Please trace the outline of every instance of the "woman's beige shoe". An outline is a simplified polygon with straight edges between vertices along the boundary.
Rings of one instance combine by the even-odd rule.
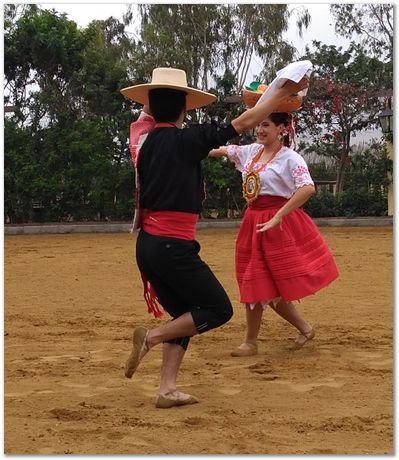
[[[239,357],[252,356],[257,354],[258,352],[258,348],[256,343],[244,342],[237,349],[232,352],[231,351],[231,356],[235,357]]]
[[[293,349],[298,349],[300,348],[306,343],[311,340],[315,337],[315,332],[313,328],[308,332],[306,333],[300,333],[294,341]]]
[[[190,395],[184,393],[178,392],[171,392],[173,393],[159,394],[155,404],[156,408],[170,408],[179,406],[188,405],[194,404],[200,402],[196,398]]]

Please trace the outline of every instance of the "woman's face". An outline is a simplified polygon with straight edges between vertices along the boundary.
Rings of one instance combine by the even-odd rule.
[[[282,132],[284,125],[282,124],[277,125],[272,122],[270,118],[266,118],[256,127],[255,132],[257,139],[258,143],[265,145],[270,145],[274,143],[278,138],[278,137]]]

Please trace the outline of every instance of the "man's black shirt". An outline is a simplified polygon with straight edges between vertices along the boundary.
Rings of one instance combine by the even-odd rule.
[[[187,128],[179,129],[175,127],[161,127],[153,129],[148,135],[140,151],[138,166],[138,171],[140,182],[140,208],[148,209],[156,211],[163,210],[196,213],[200,213],[204,197],[203,190],[203,176],[201,168],[201,162],[208,154],[211,149],[224,145],[230,139],[238,135],[232,124],[222,127],[214,123],[201,124]]]

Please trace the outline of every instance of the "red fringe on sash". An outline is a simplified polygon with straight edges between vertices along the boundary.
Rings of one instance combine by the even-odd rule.
[[[147,304],[148,308],[148,313],[153,314],[155,318],[159,318],[163,316],[164,313],[159,300],[155,291],[145,276],[142,272],[140,272],[144,288],[144,298]]]

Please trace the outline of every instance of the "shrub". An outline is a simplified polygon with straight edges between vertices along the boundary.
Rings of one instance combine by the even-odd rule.
[[[370,190],[366,187],[349,188],[341,193],[338,198],[340,202],[340,207],[343,215],[347,217],[366,216],[382,216],[387,215],[387,194],[380,190]]]
[[[311,217],[335,217],[341,215],[340,202],[339,198],[328,191],[322,190],[316,194],[305,204],[304,209]]]

